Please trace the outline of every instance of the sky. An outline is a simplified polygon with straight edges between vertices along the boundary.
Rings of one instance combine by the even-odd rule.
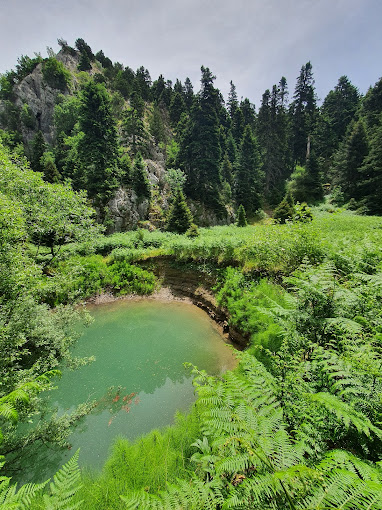
[[[247,96],[258,110],[263,92],[286,76],[291,97],[301,68],[308,60],[312,63],[317,95],[320,100],[335,86],[340,76],[346,75],[362,94],[382,76],[382,0],[91,0],[0,0],[0,74],[15,67],[18,57],[39,52],[45,58],[47,45],[58,52],[57,38],[63,38],[73,47],[77,38],[83,38],[95,53],[101,49],[109,58],[135,70],[142,65],[149,70],[153,81],[161,74],[174,82],[178,78],[183,82],[187,76],[191,79],[196,93],[200,87],[200,66],[208,67],[216,77],[215,84],[227,99],[231,79],[235,85],[239,99]]]

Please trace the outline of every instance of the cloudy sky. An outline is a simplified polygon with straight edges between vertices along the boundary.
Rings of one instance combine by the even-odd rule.
[[[35,51],[45,56],[47,45],[58,51],[57,38],[63,38],[73,45],[77,37],[82,37],[95,52],[102,49],[107,56],[135,70],[142,65],[149,69],[153,81],[162,73],[167,80],[184,79],[189,75],[195,91],[199,90],[200,66],[209,67],[217,77],[216,84],[227,98],[230,79],[235,83],[239,97],[248,97],[258,108],[262,93],[285,75],[292,95],[301,66],[308,61],[312,62],[318,97],[322,99],[335,85],[340,76],[346,74],[352,82],[363,93],[382,76],[382,0],[64,0],[0,0],[0,73],[15,67],[18,57],[24,53],[32,57]]]

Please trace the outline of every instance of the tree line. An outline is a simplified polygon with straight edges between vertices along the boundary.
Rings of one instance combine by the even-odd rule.
[[[74,93],[69,72],[51,51],[47,59],[21,57],[16,68],[1,77],[0,97],[4,106],[1,121],[4,128],[2,140],[14,146],[21,141],[20,134],[23,126],[35,126],[36,134],[31,145],[24,148],[34,170],[43,172],[46,180],[54,182],[70,179],[74,189],[85,189],[95,205],[102,209],[117,188],[121,186],[133,188],[141,198],[152,199],[152,190],[147,180],[143,159],[150,157],[153,145],[164,154],[167,169],[180,169],[186,178],[183,190],[187,198],[200,202],[222,219],[226,217],[228,205],[237,209],[241,204],[251,219],[263,209],[277,207],[288,192],[294,201],[316,203],[322,200],[325,191],[331,191],[331,199],[337,206],[345,205],[361,213],[381,214],[381,207],[378,198],[381,188],[381,137],[382,83],[380,79],[363,97],[345,75],[341,77],[319,107],[315,87],[312,63],[306,62],[298,75],[293,95],[289,101],[288,83],[284,77],[263,94],[258,112],[248,98],[239,100],[235,85],[231,80],[227,102],[214,84],[215,77],[209,68],[201,66],[201,88],[196,94],[190,79],[173,83],[161,75],[153,82],[148,70],[142,67],[134,71],[118,62],[114,63],[100,51],[95,54],[83,39],[76,39],[75,49],[60,39],[61,52],[77,58],[78,65],[76,79],[82,86]],[[38,64],[42,65],[44,80],[53,87],[65,93],[57,96],[54,118],[55,139],[51,146],[47,145],[28,106],[17,109],[14,102],[14,87]]]

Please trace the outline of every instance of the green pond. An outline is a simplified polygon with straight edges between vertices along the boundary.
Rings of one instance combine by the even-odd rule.
[[[74,356],[95,356],[95,361],[76,370],[64,370],[56,390],[49,392],[48,397],[60,414],[73,410],[81,402],[98,401],[95,409],[81,421],[69,438],[72,449],[59,451],[41,447],[22,462],[23,470],[15,478],[24,481],[40,481],[50,477],[80,447],[80,465],[97,469],[101,468],[107,457],[114,439],[118,436],[134,439],[152,430],[172,423],[176,410],[187,411],[195,398],[190,371],[183,366],[183,362],[189,362],[213,375],[234,367],[235,359],[232,351],[221,336],[212,320],[202,311],[193,305],[182,302],[164,302],[152,300],[127,300],[88,307],[95,321],[85,331],[73,351]]]

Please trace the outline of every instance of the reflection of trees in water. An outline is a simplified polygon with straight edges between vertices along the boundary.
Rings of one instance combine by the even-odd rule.
[[[12,477],[13,482],[27,483],[29,482],[40,483],[51,477],[57,470],[57,466],[60,466],[68,460],[74,454],[70,449],[57,446],[52,446],[46,443],[38,441],[22,449],[21,454],[7,456],[6,461],[6,467],[7,475]]]

